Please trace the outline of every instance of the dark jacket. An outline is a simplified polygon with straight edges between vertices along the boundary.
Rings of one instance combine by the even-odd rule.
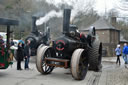
[[[30,49],[29,45],[26,45],[24,49],[24,55],[30,57]]]
[[[11,40],[10,45],[13,46],[14,44],[13,40],[12,42]]]
[[[23,52],[23,48],[19,46],[18,45],[17,54],[17,61],[23,61],[24,56]]]

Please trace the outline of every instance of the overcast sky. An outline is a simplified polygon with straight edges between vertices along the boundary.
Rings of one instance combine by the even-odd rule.
[[[69,4],[68,5],[73,7],[71,15],[71,22],[74,19],[77,14],[81,13],[85,14],[91,11],[87,11],[92,9],[93,7],[95,11],[96,10],[98,14],[102,16],[103,15],[107,16],[107,13],[111,10],[113,9],[116,14],[118,10],[118,13],[116,17],[125,17],[127,16],[128,18],[128,2],[123,3],[124,0],[46,0],[47,3],[52,4],[58,8],[61,9],[61,5],[65,4]],[[55,11],[55,10],[51,10],[53,11],[48,12],[45,17],[41,17],[41,18],[37,20],[36,25],[40,25],[47,21],[51,18],[55,16],[58,17],[62,17],[62,10],[61,10],[58,12]],[[42,0],[38,0],[36,1],[40,1]]]
[[[113,2],[113,0],[96,0],[96,6],[94,7],[98,12],[99,13],[105,13],[105,10],[107,12],[112,9],[115,5]]]
[[[106,11],[107,12],[112,9],[114,9],[120,12],[121,16],[128,16],[128,2],[122,2],[124,1],[128,1],[128,0],[96,0],[96,9],[98,12],[99,13],[105,13],[105,9]]]
[[[45,0],[48,1],[50,3],[54,3],[56,7],[57,6],[59,5],[57,4],[61,4],[63,3],[61,2],[66,3],[70,5],[73,5],[76,10],[74,11],[82,10],[86,8],[85,4],[89,2],[92,3],[96,4],[94,5],[94,9],[101,15],[105,13],[106,11],[106,14],[109,10],[114,9],[120,12],[120,14],[124,16],[124,15],[127,16],[128,16],[128,0],[49,0]],[[124,1],[126,2],[124,3],[123,1]]]

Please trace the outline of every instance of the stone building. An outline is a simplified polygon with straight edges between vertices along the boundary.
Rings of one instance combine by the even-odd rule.
[[[119,30],[114,27],[108,22],[104,19],[102,18],[100,18],[100,19],[93,23],[91,26],[94,26],[96,29],[96,35],[97,39],[103,43],[103,56],[111,56],[109,57],[114,56],[115,56],[115,49],[117,45],[118,43],[119,45],[120,39],[120,30]],[[87,33],[90,26],[88,28],[80,30],[82,32],[83,32]]]

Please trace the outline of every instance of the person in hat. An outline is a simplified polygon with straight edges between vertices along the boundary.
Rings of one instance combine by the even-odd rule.
[[[121,49],[119,44],[118,44],[116,49],[115,50],[117,58],[116,63],[117,65],[118,63],[118,61],[120,66],[121,62],[120,59],[121,53]]]

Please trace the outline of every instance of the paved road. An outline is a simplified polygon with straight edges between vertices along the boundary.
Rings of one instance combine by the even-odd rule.
[[[85,79],[81,81],[77,81],[73,79],[70,73],[70,70],[68,69],[59,68],[55,68],[53,72],[49,75],[41,75],[36,69],[36,67],[34,63],[30,63],[30,70],[26,70],[18,71],[16,69],[16,62],[14,62],[13,66],[8,68],[9,69],[4,70],[0,70],[0,85],[128,85],[128,69],[125,68],[123,62],[124,64],[123,60],[121,66],[116,65],[115,62],[115,58],[103,58],[103,63],[102,61],[103,67],[102,72],[98,72],[88,71],[87,75]],[[25,63],[22,63],[22,68],[24,64]]]

